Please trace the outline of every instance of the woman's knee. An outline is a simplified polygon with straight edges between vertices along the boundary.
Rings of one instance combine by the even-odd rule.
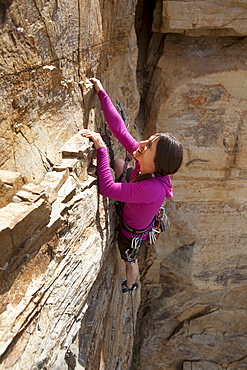
[[[116,177],[117,180],[121,175],[123,173],[124,159],[120,158],[116,158],[114,161],[114,170]]]

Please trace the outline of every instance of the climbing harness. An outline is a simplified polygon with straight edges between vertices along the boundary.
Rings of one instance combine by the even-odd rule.
[[[164,232],[170,225],[170,223],[168,217],[165,212],[165,207],[162,205],[159,210],[158,214],[154,217],[150,224],[144,229],[135,229],[131,227],[124,221],[122,217],[121,217],[119,225],[121,229],[122,228],[132,234],[132,243],[131,248],[138,248],[139,244],[137,240],[135,239],[141,239],[141,237],[146,233],[150,234],[149,235],[149,244],[155,244],[161,232]]]
[[[129,226],[125,221],[122,216],[120,208],[118,210],[118,214],[120,218],[119,222],[118,229],[121,233],[121,228],[131,234],[130,243],[129,248],[125,250],[126,259],[129,263],[131,265],[136,263],[138,252],[142,244],[144,235],[148,233],[148,245],[155,244],[161,232],[165,231],[169,227],[170,223],[168,217],[165,212],[165,207],[161,206],[159,211],[157,215],[153,218],[151,222],[146,228],[142,229],[135,229]]]
[[[122,217],[120,217],[119,228],[122,229],[126,230],[127,232],[131,233],[131,243],[130,248],[125,251],[126,257],[130,265],[135,264],[137,257],[138,252],[141,246],[143,239],[143,235],[149,231],[151,226],[152,226],[153,220],[152,221],[145,229],[135,229],[131,227],[124,221]]]

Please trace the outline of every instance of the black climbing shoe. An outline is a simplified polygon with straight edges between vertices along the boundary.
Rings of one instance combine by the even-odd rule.
[[[134,283],[132,286],[131,290],[136,290],[138,287],[138,283]]]
[[[127,279],[123,280],[122,285],[122,293],[123,293],[127,292],[132,291],[138,288],[138,284],[136,283],[133,284],[131,288],[129,288],[126,284],[126,280]]]
[[[125,279],[122,283],[122,293],[124,293],[130,291],[131,291],[131,287],[130,289],[126,284],[126,280]]]

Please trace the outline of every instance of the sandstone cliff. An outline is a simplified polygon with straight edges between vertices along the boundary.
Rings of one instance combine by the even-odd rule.
[[[2,0],[0,4],[0,110],[1,114],[0,137],[0,273],[1,293],[0,342],[0,369],[91,369],[120,370],[129,369],[238,370],[247,368],[247,339],[246,304],[247,294],[246,245],[247,174],[246,68],[247,36],[246,21],[247,7],[244,1],[230,0],[184,1],[63,1]],[[80,129],[90,127],[101,132],[108,145],[111,159],[125,154],[105,126],[97,98],[86,76],[96,76],[101,79],[113,102],[120,101],[133,134],[138,138],[157,130],[169,131],[180,139],[184,147],[184,161],[181,171],[173,176],[174,198],[165,205],[172,224],[154,248],[144,249],[141,254],[141,288],[135,294],[133,308],[130,296],[121,295],[120,285],[124,272],[115,244],[115,216],[114,201],[105,199],[98,194],[95,172],[95,153],[91,143],[77,134]],[[137,328],[132,363],[133,317]]]
[[[146,288],[142,295],[141,324],[137,346],[141,354],[135,357],[140,369],[243,369],[247,368],[246,345],[247,272],[246,267],[246,207],[247,203],[246,168],[247,141],[246,130],[246,53],[247,49],[246,34],[246,2],[224,1],[157,1],[152,27],[153,33],[149,37],[144,59],[139,60],[140,79],[149,83],[143,88],[143,101],[146,133],[154,129],[171,131],[183,142],[185,155],[182,169],[173,177],[174,197],[171,202],[167,202],[167,210],[171,219],[171,226],[158,242],[155,262],[146,273],[144,281]],[[156,66],[152,65],[154,50],[162,49]]]
[[[133,308],[129,296],[122,296],[120,291],[121,279],[124,275],[115,244],[115,222],[114,202],[102,198],[97,191],[97,180],[95,174],[95,154],[91,144],[78,133],[80,129],[90,127],[100,131],[109,145],[109,151],[113,159],[114,141],[106,128],[96,95],[86,76],[96,76],[102,79],[105,87],[114,101],[118,100],[124,108],[127,121],[132,127],[139,105],[135,74],[137,57],[136,39],[134,25],[135,2],[69,1],[18,1],[0,2],[1,18],[0,33],[1,47],[0,66],[1,154],[0,189],[1,195],[0,272],[1,292],[0,369],[82,369],[115,368],[128,369],[131,361],[133,338],[133,325],[139,301],[137,292]]]

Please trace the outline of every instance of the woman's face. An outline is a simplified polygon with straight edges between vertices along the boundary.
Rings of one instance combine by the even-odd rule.
[[[140,142],[140,147],[133,152],[133,157],[140,162],[140,167],[141,173],[151,173],[155,171],[154,160],[156,153],[156,149],[159,137],[160,136],[155,134],[150,136],[149,139]]]

